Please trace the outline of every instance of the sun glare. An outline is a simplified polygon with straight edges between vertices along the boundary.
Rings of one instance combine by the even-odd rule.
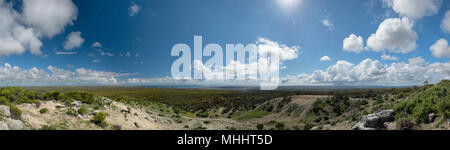
[[[296,8],[302,1],[303,0],[276,0],[279,5],[284,9],[288,10],[292,10]]]

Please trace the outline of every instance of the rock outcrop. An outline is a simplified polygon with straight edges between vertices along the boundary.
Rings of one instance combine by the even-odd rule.
[[[18,120],[10,119],[11,118],[7,118],[6,117],[5,122],[8,126],[9,130],[21,130],[23,129],[23,125],[22,121]]]
[[[436,118],[436,114],[434,113],[432,113],[428,115],[427,122],[430,123],[434,122]]]
[[[7,124],[3,122],[0,121],[0,130],[9,130],[9,128]]]
[[[21,130],[23,129],[23,125],[22,121],[18,120],[15,120],[7,117],[11,117],[10,107],[8,106],[0,105],[0,117],[2,117],[2,120],[0,120],[0,130]]]
[[[447,118],[447,122],[450,127],[450,118]]]
[[[5,117],[10,117],[11,115],[10,111],[10,107],[8,106],[0,105],[0,115],[7,116]]]
[[[351,128],[354,130],[382,130],[387,128],[385,125],[386,122],[392,122],[396,119],[394,119],[394,114],[395,114],[393,110],[384,110],[382,111],[378,111],[372,114],[367,115],[362,117],[361,121],[356,124]]]

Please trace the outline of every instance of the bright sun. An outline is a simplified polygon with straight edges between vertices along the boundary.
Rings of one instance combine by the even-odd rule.
[[[284,9],[291,10],[295,9],[302,1],[303,0],[276,0],[279,5]]]

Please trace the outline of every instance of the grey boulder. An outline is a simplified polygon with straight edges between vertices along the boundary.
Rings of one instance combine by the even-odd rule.
[[[427,122],[429,123],[434,122],[436,118],[436,114],[434,113],[432,113],[428,115]]]
[[[0,122],[0,130],[9,130],[9,129],[8,125],[4,122]]]
[[[378,111],[372,114],[367,115],[362,117],[361,121],[352,127],[353,130],[377,130],[386,129],[385,123],[388,122],[392,122],[395,120],[394,116],[395,112],[392,110],[384,110],[382,111]]]
[[[5,117],[10,117],[11,115],[10,111],[10,107],[8,106],[0,105],[0,115],[7,116]]]
[[[21,130],[23,129],[23,125],[22,121],[18,120],[10,119],[11,118],[6,118],[5,121],[8,126],[10,130]]]
[[[450,118],[447,118],[447,122],[450,127]]]

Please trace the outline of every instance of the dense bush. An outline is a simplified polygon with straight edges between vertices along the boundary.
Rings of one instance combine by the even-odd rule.
[[[317,116],[322,115],[328,115],[335,114],[335,116],[341,116],[349,107],[351,103],[349,97],[344,96],[340,95],[337,95],[330,98],[324,99],[318,99],[313,105],[313,107],[311,111]]]
[[[8,88],[4,88],[0,89],[0,104],[4,104],[13,103],[17,104],[28,103],[35,103],[37,102],[36,99],[39,99],[39,94],[38,94],[34,92],[23,90],[22,88],[18,87],[6,87]]]
[[[44,100],[62,100],[64,97],[64,93],[63,93],[59,91],[51,91],[46,93],[45,93],[43,97]]]
[[[413,130],[415,128],[415,124],[411,119],[406,117],[403,117],[401,118],[396,121],[397,123],[397,129],[400,130]]]
[[[402,112],[409,114],[411,114],[414,119],[417,123],[426,123],[428,114],[432,113],[436,113],[441,116],[446,117],[450,116],[450,96],[448,93],[449,84],[445,84],[441,83],[436,86],[429,87],[423,91],[415,94],[410,98],[408,100],[402,101],[394,106],[394,110],[396,113],[396,119],[400,118],[399,114]],[[447,82],[446,80],[442,82]]]
[[[9,106],[10,108],[11,118],[18,120],[21,120],[22,111],[20,109],[15,106],[15,104],[10,104]]]
[[[11,102],[5,98],[7,97],[1,96],[0,99],[0,105],[7,105]]]
[[[83,103],[92,104],[96,104],[96,102],[93,94],[91,93],[82,92],[76,91],[71,91],[73,92],[69,92],[65,93],[63,98],[67,101],[72,101],[77,100],[82,102]]]
[[[208,112],[200,112],[195,115],[198,117],[206,118],[209,117],[209,116]]]

